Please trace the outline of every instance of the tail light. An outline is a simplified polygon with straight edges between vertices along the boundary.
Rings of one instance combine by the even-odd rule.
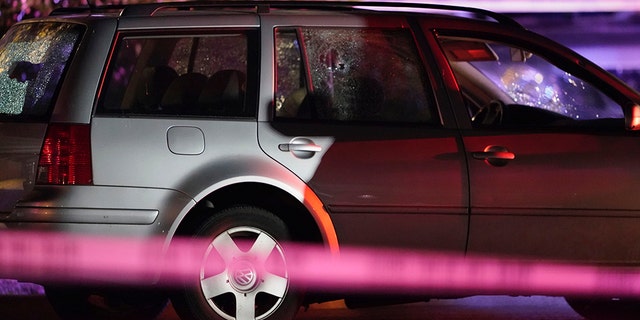
[[[38,178],[37,183],[44,184],[73,185],[86,185],[92,183],[91,149],[90,138],[90,126],[82,124],[50,124],[41,150],[38,167]]]

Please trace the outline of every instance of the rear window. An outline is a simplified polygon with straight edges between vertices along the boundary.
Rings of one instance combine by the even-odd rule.
[[[83,31],[84,27],[75,24],[48,22],[46,23],[31,23],[18,25],[9,30],[0,41],[0,120],[46,120],[54,103],[62,78]]]

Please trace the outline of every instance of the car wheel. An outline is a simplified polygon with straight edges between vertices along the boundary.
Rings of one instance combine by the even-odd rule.
[[[99,320],[105,320],[109,319],[116,320],[149,320],[156,319],[160,313],[164,310],[168,303],[168,299],[165,295],[145,290],[138,290],[134,289],[120,290],[111,289],[107,290],[70,287],[54,287],[48,286],[44,289],[49,302],[56,313],[61,319],[68,320],[92,319]]]
[[[591,320],[612,320],[610,319],[623,320],[640,319],[640,300],[634,299],[605,299],[601,298],[597,299],[583,298],[565,298],[570,307],[579,314],[585,318]]]
[[[173,305],[182,319],[224,319],[229,320],[270,319],[293,319],[299,307],[300,295],[291,290],[285,253],[281,241],[289,240],[288,230],[283,221],[268,211],[254,207],[233,207],[222,211],[208,219],[195,233],[195,237],[207,239],[208,247],[204,249],[202,263],[195,283],[186,286],[172,298]]]

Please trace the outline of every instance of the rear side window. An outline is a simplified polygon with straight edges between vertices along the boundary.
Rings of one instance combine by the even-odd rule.
[[[279,28],[276,32],[276,49],[277,85],[275,97],[276,117],[285,118],[349,122],[402,122],[435,124],[440,122],[434,115],[434,105],[431,89],[426,80],[425,70],[411,33],[405,29],[351,28],[328,28],[306,27],[304,28]]]
[[[84,29],[81,25],[62,23],[29,23],[17,25],[8,31],[0,42],[0,117],[4,120],[45,120],[51,112],[62,78]]]
[[[241,117],[254,116],[256,108],[250,108],[246,98],[248,70],[252,60],[248,51],[250,37],[245,31],[200,35],[183,35],[145,36],[131,35],[120,37],[115,54],[115,60],[111,63],[106,79],[104,94],[99,105],[98,112],[104,114],[179,116],[218,116]]]

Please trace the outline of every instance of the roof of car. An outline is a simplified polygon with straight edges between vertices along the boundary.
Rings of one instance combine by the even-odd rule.
[[[110,15],[116,15],[122,17],[136,17],[153,16],[182,11],[209,11],[214,10],[218,12],[231,11],[248,11],[260,13],[267,13],[273,10],[297,10],[301,9],[340,12],[351,11],[394,12],[444,14],[453,16],[495,21],[510,27],[523,28],[519,23],[505,15],[482,9],[450,5],[432,4],[427,3],[385,0],[381,1],[340,1],[298,0],[291,1],[281,0],[256,0],[222,1],[211,0],[213,1],[198,1],[157,3],[107,6],[91,6],[64,8],[55,9],[50,16],[57,16],[73,14]]]

